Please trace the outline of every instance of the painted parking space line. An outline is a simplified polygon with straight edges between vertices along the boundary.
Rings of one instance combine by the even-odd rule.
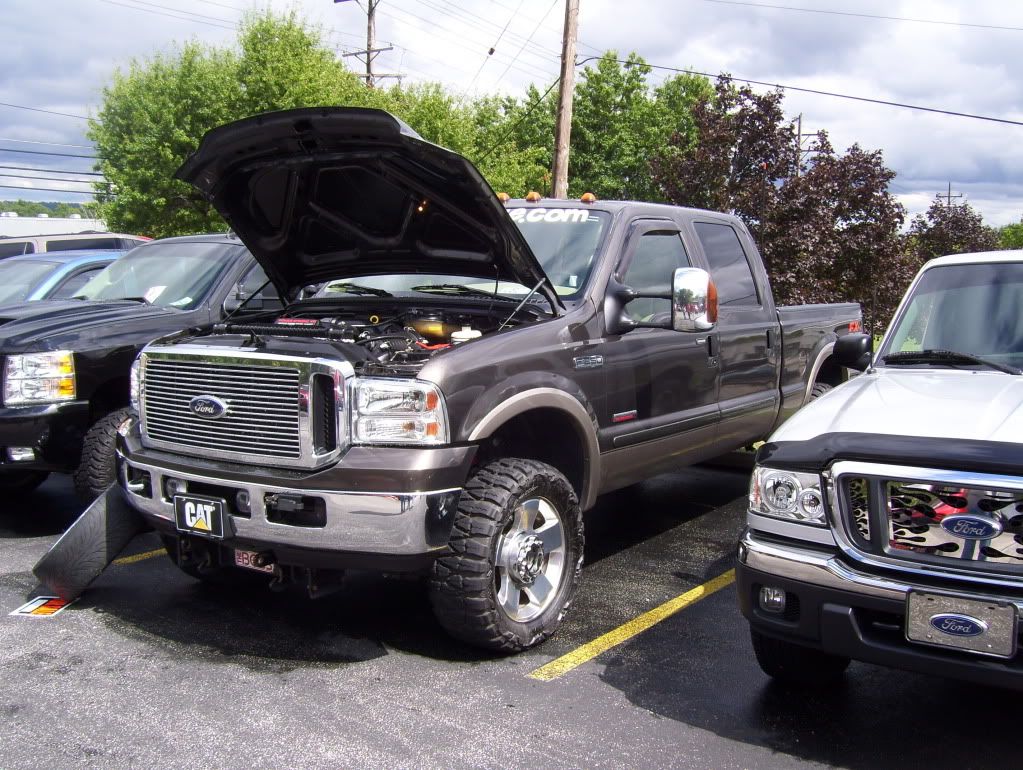
[[[112,562],[115,565],[129,565],[151,558],[167,554],[167,552],[163,547],[153,550],[139,553],[116,559]]]
[[[736,578],[734,568],[646,612],[610,631],[529,673],[529,677],[542,681],[552,681],[599,655],[625,642],[690,605],[732,584]]]

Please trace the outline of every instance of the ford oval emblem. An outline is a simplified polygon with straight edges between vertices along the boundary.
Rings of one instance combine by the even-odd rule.
[[[964,514],[947,516],[942,520],[940,525],[947,533],[959,538],[967,540],[988,540],[1002,533],[1002,525],[998,520],[981,516]]]
[[[224,401],[214,396],[207,395],[203,395],[192,398],[189,403],[189,409],[195,415],[207,419],[218,419],[226,413],[229,405]]]
[[[984,634],[989,628],[984,621],[969,616],[952,613],[943,613],[931,617],[930,624],[935,630],[953,637],[975,637]]]

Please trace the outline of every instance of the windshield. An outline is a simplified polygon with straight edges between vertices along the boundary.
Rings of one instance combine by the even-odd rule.
[[[597,252],[611,218],[608,213],[586,208],[508,208],[509,215],[518,226],[544,271],[554,285],[558,295],[568,300],[577,299],[589,278]],[[390,274],[354,276],[329,282],[319,289],[317,296],[370,295],[383,291],[393,295],[399,293],[419,293],[461,296],[482,292],[520,299],[534,287],[512,282],[488,280],[484,278],[452,275]]]
[[[882,361],[886,355],[918,351],[953,351],[1019,368],[1023,365],[1023,263],[991,263],[987,264],[954,265],[932,268],[924,273],[878,354]],[[947,366],[939,360],[929,361],[925,359],[919,365]],[[907,362],[916,362],[916,358],[908,356]]]
[[[33,289],[46,277],[57,268],[59,263],[44,261],[8,261],[0,262],[0,304],[9,304],[25,300]]]
[[[178,242],[165,244],[155,243],[143,246],[114,262],[89,281],[75,296],[91,300],[110,300],[139,299],[158,306],[189,310],[199,305],[238,252],[238,247],[230,244],[202,242]]]

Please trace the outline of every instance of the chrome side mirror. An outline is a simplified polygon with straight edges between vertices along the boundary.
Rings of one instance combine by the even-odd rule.
[[[716,326],[718,305],[716,288],[708,272],[698,268],[680,268],[675,270],[673,278],[672,301],[672,325],[674,330],[682,332],[704,332],[712,330]]]

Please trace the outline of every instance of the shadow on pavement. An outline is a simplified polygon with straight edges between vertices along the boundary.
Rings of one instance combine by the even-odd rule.
[[[608,663],[601,679],[626,695],[631,702],[655,714],[735,740],[764,747],[801,759],[853,768],[905,767],[995,767],[997,758],[1016,755],[1019,740],[1012,725],[1017,722],[1018,694],[853,662],[841,684],[826,690],[796,690],[777,684],[761,672],[754,659],[745,621],[740,617],[733,588],[722,591],[675,616],[634,640]]]
[[[75,496],[70,477],[57,474],[53,474],[37,489],[25,494],[6,496],[0,503],[0,538],[40,537],[60,534],[74,521],[85,507]]]

